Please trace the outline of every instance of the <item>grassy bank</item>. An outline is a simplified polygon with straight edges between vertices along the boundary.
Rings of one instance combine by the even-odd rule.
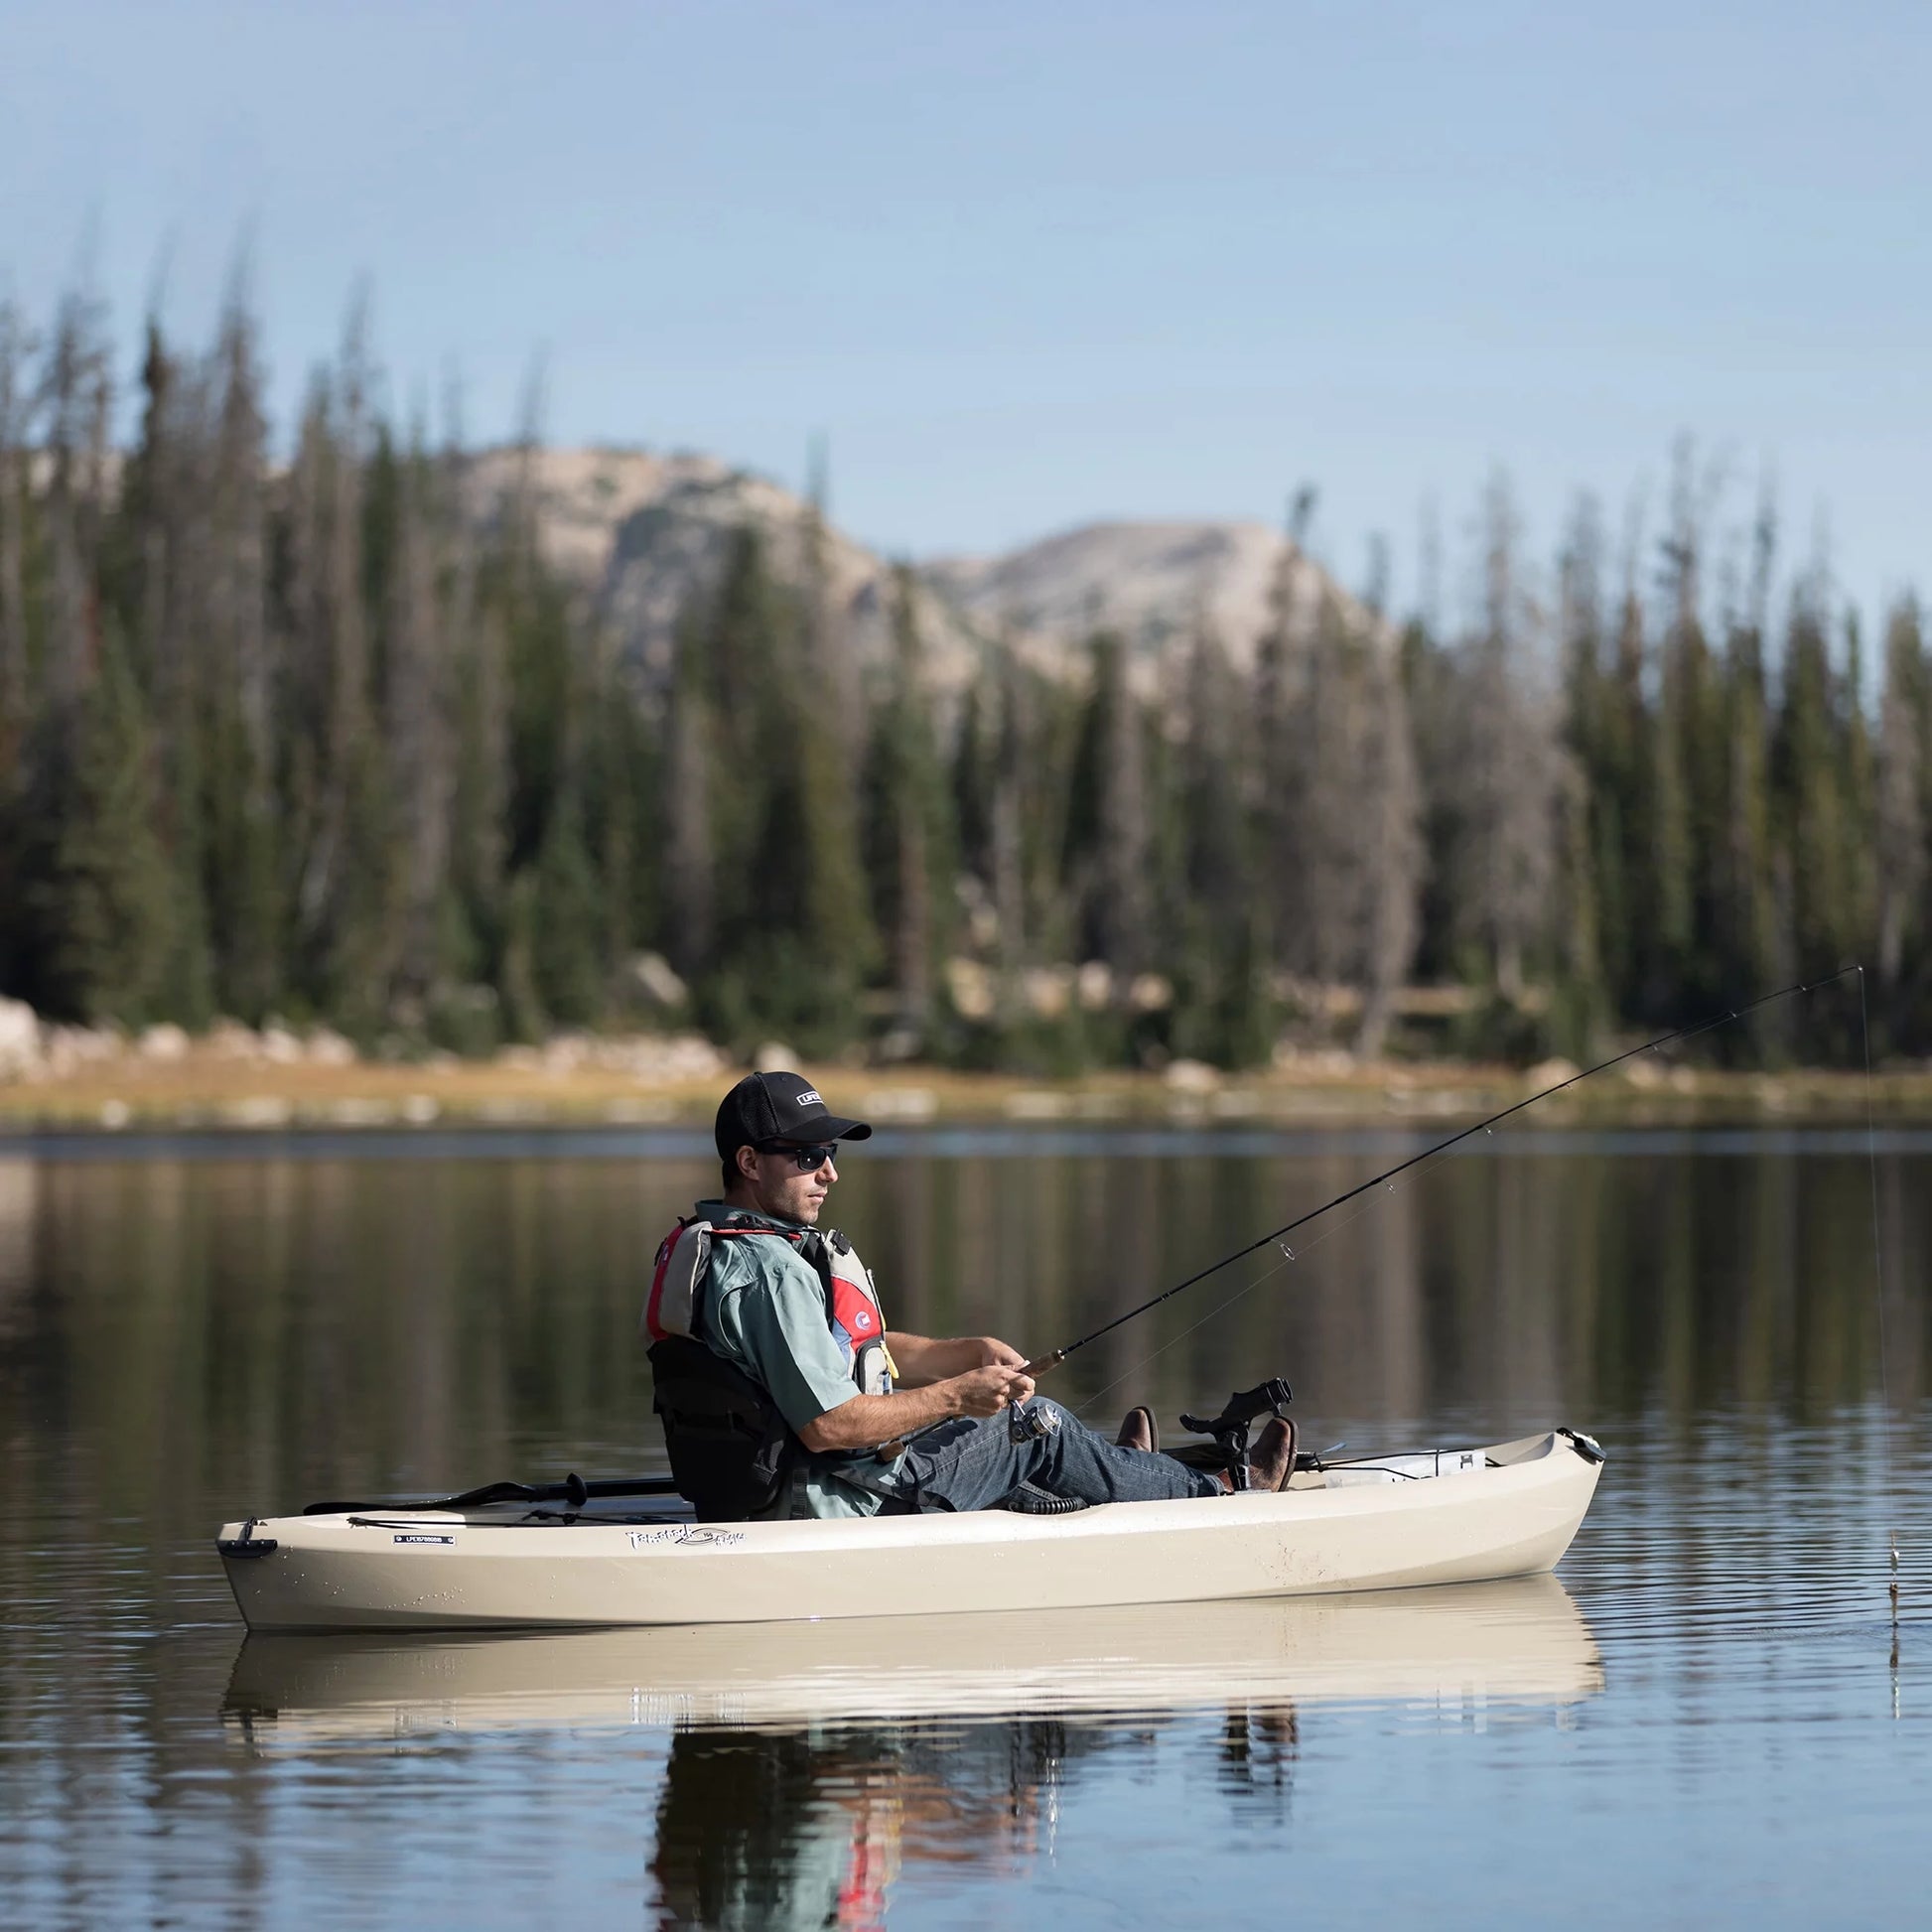
[[[487,1061],[262,1061],[192,1050],[165,1062],[130,1053],[0,1082],[0,1130],[114,1131],[143,1127],[252,1129],[538,1125],[706,1125],[736,1068],[615,1065],[565,1053],[528,1051]],[[1318,1060],[1243,1077],[1185,1064],[1159,1073],[1109,1073],[1056,1082],[912,1066],[891,1069],[806,1065],[838,1105],[884,1124],[1076,1122],[1303,1125],[1457,1121],[1495,1111],[1566,1076],[1562,1062],[1528,1070],[1467,1063],[1380,1064]],[[1662,1067],[1639,1061],[1541,1102],[1531,1119],[1541,1124],[1663,1125],[1863,1121],[1868,1090],[1862,1072],[1744,1073]],[[1932,1121],[1932,1068],[1875,1074],[1869,1096],[1880,1119]]]

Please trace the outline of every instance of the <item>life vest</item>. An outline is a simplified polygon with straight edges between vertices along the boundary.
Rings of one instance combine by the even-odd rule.
[[[682,1217],[659,1245],[639,1327],[648,1339],[654,1386],[653,1407],[664,1426],[673,1478],[702,1521],[742,1520],[774,1508],[794,1467],[812,1458],[764,1389],[695,1335],[717,1241],[773,1237],[791,1243],[820,1279],[828,1326],[852,1370],[855,1393],[890,1394],[894,1382],[883,1317],[870,1274],[842,1233],[782,1227],[748,1215],[724,1223]]]

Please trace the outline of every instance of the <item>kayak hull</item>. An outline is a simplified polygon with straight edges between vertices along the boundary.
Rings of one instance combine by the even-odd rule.
[[[776,1622],[937,1612],[1018,1611],[1286,1596],[1496,1580],[1550,1571],[1568,1550],[1593,1494],[1599,1464],[1561,1433],[1490,1447],[1484,1467],[1422,1479],[1328,1481],[1306,1475],[1285,1492],[1106,1505],[1050,1518],[996,1511],[897,1517],[702,1525],[689,1520],[525,1522],[513,1511],[393,1511],[265,1519],[223,1527],[223,1562],[241,1613],[251,1629],[472,1629]]]

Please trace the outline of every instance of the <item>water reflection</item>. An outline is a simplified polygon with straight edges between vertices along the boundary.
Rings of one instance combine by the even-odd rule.
[[[1051,1854],[1060,1803],[1089,1760],[1145,1745],[1144,1733],[1047,1720],[1019,1720],[1001,1726],[764,1733],[713,1729],[681,1731],[673,1737],[656,1812],[647,1885],[662,1927],[748,1928],[835,1927],[856,1932],[886,1924],[891,1893],[908,1861],[976,1867],[993,1878],[1025,1873],[1042,1848]]]
[[[239,1645],[223,1708],[259,1748],[475,1731],[645,1725],[758,1727],[851,1724],[886,1718],[1039,1716],[1397,1698],[1438,1704],[1465,1696],[1500,1702],[1559,1704],[1589,1697],[1602,1686],[1595,1644],[1575,1602],[1553,1575],[1501,1583],[1314,1597],[1064,1610],[433,1638],[361,1634],[251,1634]]]
[[[661,1631],[441,1644],[242,1640],[208,1538],[223,1518],[319,1496],[650,1466],[659,1456],[634,1321],[650,1248],[712,1175],[699,1145],[637,1138],[93,1145],[0,1157],[0,1924],[616,1925],[664,1916],[885,1908],[895,1924],[1017,1919],[1025,1883],[1163,1924],[1281,1890],[1305,1916],[1359,1917],[1366,1874],[1417,1919],[1549,1922],[1612,1895],[1626,1918],[1722,1917],[1722,1871],[1759,1869],[1787,1919],[1893,1914],[1921,1888],[1919,1822],[1932,1802],[1932,1469],[1926,1425],[1932,1136],[1889,1135],[1878,1164],[1893,1447],[1885,1460],[1867,1172],[1858,1137],[1503,1137],[1338,1223],[1214,1320],[1184,1300],[1072,1359],[1058,1392],[1106,1419],[1146,1398],[1165,1420],[1278,1368],[1292,1376],[1309,1441],[1496,1440],[1566,1419],[1597,1430],[1612,1452],[1591,1518],[1542,1610],[1401,1631],[1422,1596],[1184,1609],[1179,1622],[979,1635],[883,1620],[854,1656],[842,1625],[728,1665]],[[1385,1166],[1399,1139],[1169,1135],[907,1139],[851,1161],[837,1200],[905,1325],[1060,1341],[1258,1230]],[[1896,1667],[1884,1599],[1883,1522],[1901,1518],[1906,1618]],[[1493,1821],[1508,1812],[1517,1891],[1499,1904]],[[738,1801],[737,1824],[711,1842],[683,1823]]]
[[[1146,1758],[1185,1721],[1186,1777],[1217,1794],[1233,1822],[1280,1825],[1289,1813],[1303,1711],[1330,1704],[1393,1703],[1432,1713],[1565,1707],[1595,1696],[1604,1682],[1595,1644],[1578,1607],[1553,1576],[1502,1584],[1342,1597],[1014,1615],[886,1618],[812,1625],[635,1630],[447,1639],[250,1635],[239,1648],[222,1710],[234,1739],[249,1755],[268,1759],[371,1745],[436,1750],[461,1737],[671,1726],[649,1843],[647,1886],[663,1926],[882,1925],[892,1889],[907,1864],[954,1865],[985,1877],[1023,1875],[1053,1856],[1060,1818],[1096,1765]]]
[[[659,1453],[634,1318],[647,1258],[661,1229],[708,1184],[709,1163],[694,1159],[237,1157],[201,1151],[142,1160],[0,1161],[0,1403],[36,1414],[29,1453],[81,1440],[131,1505],[167,1507],[188,1474],[219,1475],[195,1497],[204,1522],[321,1494],[468,1482],[547,1460],[568,1467],[597,1452],[633,1467]],[[1550,1424],[1776,1400],[1809,1414],[1863,1399],[1877,1377],[1868,1173],[1859,1152],[1789,1153],[1778,1140],[1704,1159],[1596,1138],[1573,1156],[1548,1142],[1451,1162],[1308,1231],[1290,1265],[1271,1252],[1074,1357],[1057,1391],[1104,1419],[1139,1398],[1170,1415],[1278,1370],[1295,1380],[1310,1429],[1469,1417],[1495,1438]],[[896,1321],[934,1332],[991,1330],[1039,1348],[1080,1332],[1293,1210],[1358,1181],[1390,1148],[1225,1156],[1217,1151],[938,1158],[913,1145],[851,1162],[836,1206],[879,1270]],[[1888,1269],[1889,1394],[1907,1407],[1928,1389],[1924,1282],[1932,1155],[1911,1146],[1884,1155],[1877,1176]],[[1260,1285],[1207,1321],[1200,1317],[1253,1281]]]

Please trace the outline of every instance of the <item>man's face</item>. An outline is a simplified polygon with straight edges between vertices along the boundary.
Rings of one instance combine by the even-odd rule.
[[[739,1165],[759,1212],[814,1226],[837,1173],[830,1146],[820,1149],[822,1157],[817,1165],[801,1172],[796,1155],[784,1148],[739,1150]]]

